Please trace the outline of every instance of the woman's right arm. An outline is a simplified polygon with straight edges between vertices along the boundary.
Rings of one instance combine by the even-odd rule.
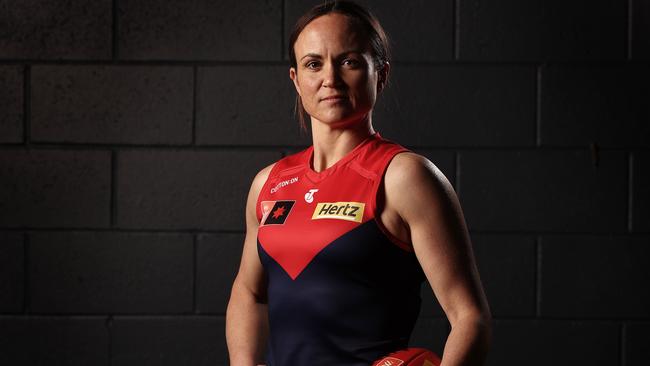
[[[231,294],[226,313],[226,337],[231,366],[252,366],[262,363],[268,334],[268,314],[264,273],[257,251],[257,233],[259,224],[257,220],[256,207],[259,194],[273,166],[270,165],[259,172],[254,179],[249,192],[246,205],[246,233],[239,270],[232,287]]]

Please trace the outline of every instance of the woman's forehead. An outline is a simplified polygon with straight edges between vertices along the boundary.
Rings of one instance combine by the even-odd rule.
[[[370,47],[368,40],[361,27],[347,16],[335,13],[331,13],[317,18],[310,22],[302,31],[299,35],[294,46],[297,56],[300,53],[317,53],[320,51],[331,48],[341,48],[347,50],[367,51]]]

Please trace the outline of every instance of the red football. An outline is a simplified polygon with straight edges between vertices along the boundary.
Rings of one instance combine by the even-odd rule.
[[[372,366],[439,366],[441,361],[439,357],[435,353],[423,348],[408,348],[390,354],[374,362]]]

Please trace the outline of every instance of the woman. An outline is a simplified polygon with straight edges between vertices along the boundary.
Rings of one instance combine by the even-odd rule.
[[[330,365],[345,366],[368,365],[385,354],[406,347],[420,307],[419,288],[424,279],[428,280],[452,326],[442,357],[442,365],[480,365],[484,360],[490,337],[490,312],[479,280],[463,215],[453,188],[441,172],[427,159],[381,137],[372,126],[372,112],[377,96],[386,85],[390,68],[388,46],[385,34],[377,20],[364,9],[349,1],[333,1],[315,7],[299,19],[290,40],[290,76],[298,95],[297,108],[310,116],[313,146],[284,158],[260,171],[254,179],[249,193],[246,212],[247,230],[239,272],[234,282],[227,312],[226,330],[231,366],[250,366],[265,361],[271,366]]]

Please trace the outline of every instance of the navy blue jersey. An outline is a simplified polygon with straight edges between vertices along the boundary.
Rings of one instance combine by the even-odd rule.
[[[268,366],[332,365],[343,366],[366,366],[386,354],[406,347],[420,308],[420,286],[425,277],[410,244],[393,237],[377,219],[381,205],[378,194],[387,165],[396,154],[408,150],[383,138],[377,133],[365,140],[331,167],[321,172],[311,170],[313,146],[298,153],[285,157],[275,164],[259,195],[256,215],[260,221],[257,249],[266,273],[270,331],[267,359]]]

